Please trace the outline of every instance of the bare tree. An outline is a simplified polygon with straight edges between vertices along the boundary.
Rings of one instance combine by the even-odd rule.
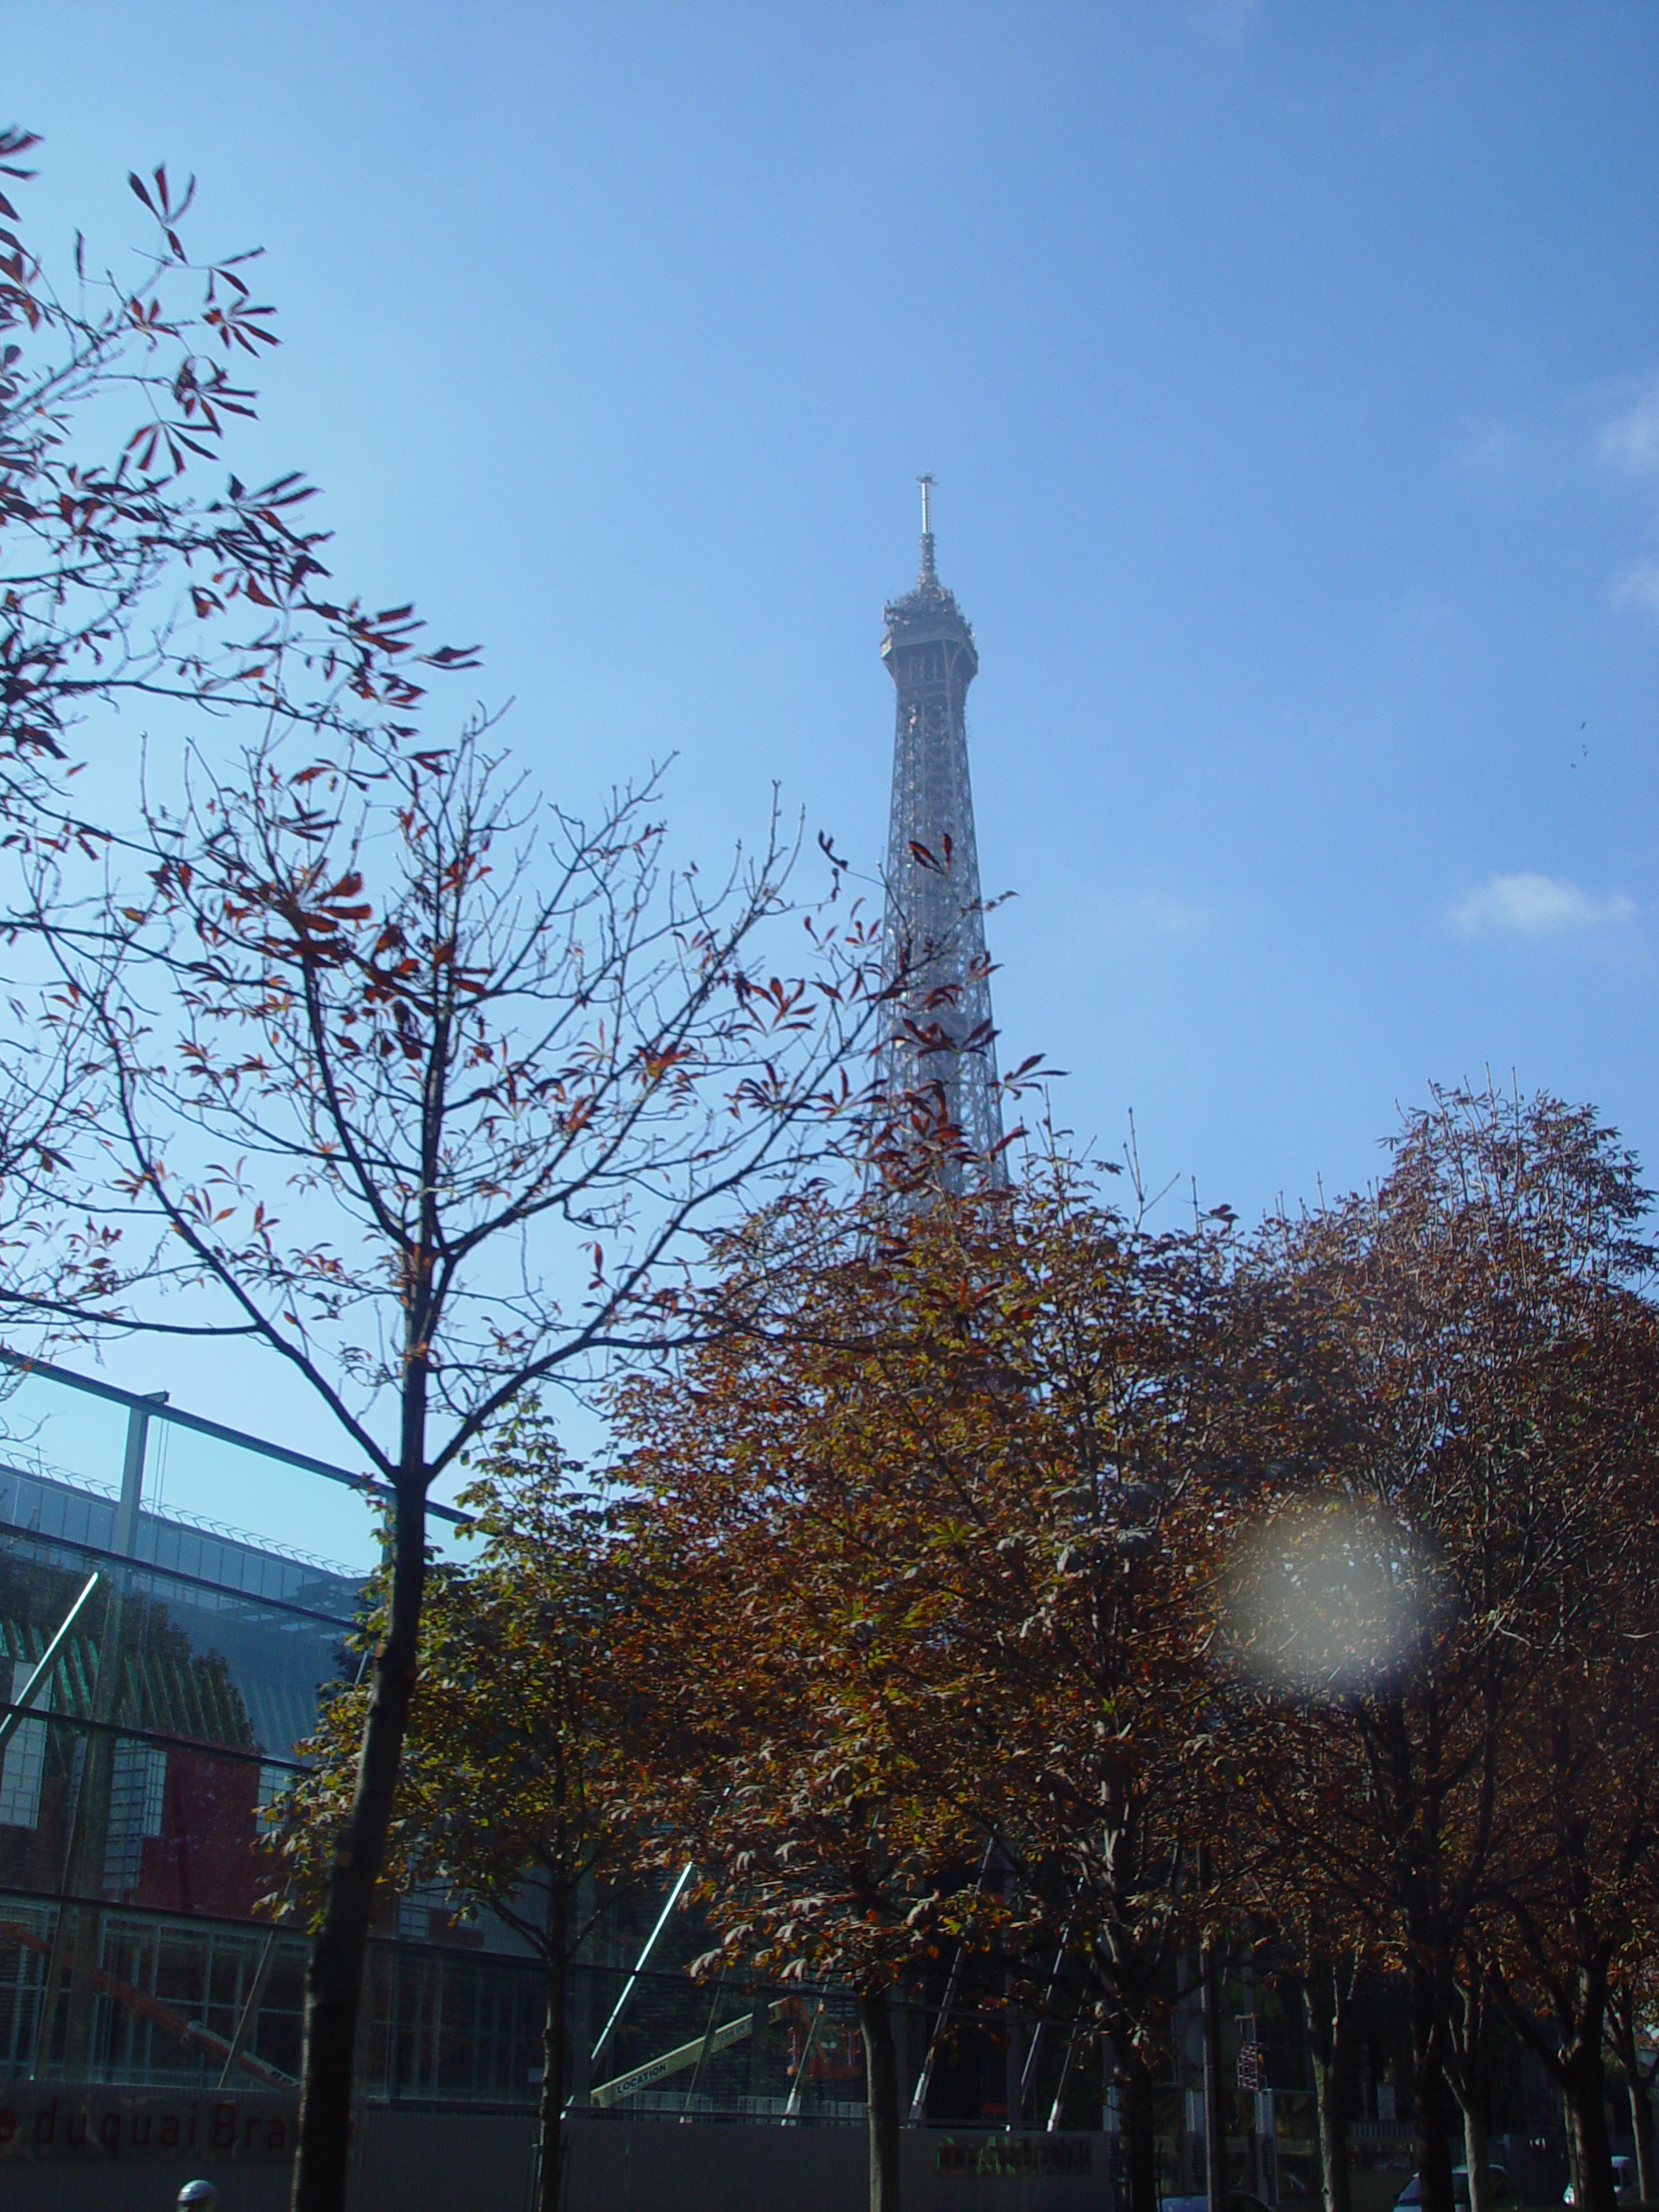
[[[80,235],[56,272],[20,209],[38,138],[16,127],[0,129],[0,842],[14,855],[104,860],[131,830],[140,747],[125,747],[125,774],[79,777],[103,724],[123,714],[154,719],[166,729],[303,729],[320,743],[408,735],[427,671],[475,665],[467,652],[423,650],[410,607],[373,613],[329,587],[324,532],[306,520],[314,491],[296,472],[252,489],[223,468],[257,400],[240,371],[276,345],[273,312],[250,291],[251,253],[195,260],[185,240],[194,184],[130,176],[149,243],[117,268],[95,263]],[[92,1109],[97,1055],[86,1052],[85,1007],[43,1027],[35,997],[42,976],[26,905],[4,897],[1,969],[16,996],[0,1003],[6,1074],[0,1080],[0,1312],[10,1327],[99,1305],[119,1281],[106,1236],[65,1236],[66,1193],[86,1173],[78,1148]],[[34,895],[80,887],[36,868]]]
[[[112,899],[86,938],[52,927],[67,1015],[94,1027],[111,1103],[101,1120],[111,1191],[86,1234],[106,1249],[108,1294],[92,1311],[97,1325],[162,1326],[184,1296],[191,1319],[257,1344],[324,1402],[396,1497],[390,1583],[351,1802],[341,1823],[308,1978],[296,2208],[335,2212],[343,2201],[353,2033],[370,1911],[385,1847],[416,1672],[429,1488],[524,1391],[560,1380],[580,1387],[620,1359],[652,1358],[743,1319],[704,1296],[704,1233],[820,1169],[854,1134],[860,1096],[843,1064],[875,1035],[882,999],[873,937],[857,919],[807,912],[811,973],[786,982],[753,968],[788,906],[793,849],[778,830],[718,884],[666,867],[654,784],[616,794],[595,824],[537,805],[492,755],[477,725],[448,752],[409,754],[394,741],[362,737],[333,766],[292,766],[278,743],[251,753],[234,777],[193,762],[180,806],[146,815],[158,862],[143,906]]]

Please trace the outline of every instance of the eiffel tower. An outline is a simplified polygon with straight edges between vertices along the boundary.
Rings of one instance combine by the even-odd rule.
[[[967,747],[964,698],[979,664],[972,629],[937,575],[931,510],[931,477],[922,475],[921,571],[913,589],[887,605],[881,656],[896,686],[895,747],[886,878],[884,967],[889,983],[899,985],[881,1070],[887,1097],[916,1101],[916,1110],[949,1135],[945,1186],[955,1191],[1006,1180],[989,988]]]

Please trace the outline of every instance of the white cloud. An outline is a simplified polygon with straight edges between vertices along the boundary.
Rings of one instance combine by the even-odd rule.
[[[1659,378],[1656,378],[1636,398],[1630,407],[1605,425],[1599,445],[1601,460],[1633,476],[1659,473]]]
[[[1619,893],[1598,899],[1568,881],[1536,874],[1497,875],[1471,893],[1450,912],[1452,929],[1466,938],[1504,931],[1536,938],[1630,921],[1638,912],[1634,901]]]
[[[1659,561],[1644,557],[1615,579],[1611,592],[1612,605],[1618,609],[1636,608],[1659,615]]]

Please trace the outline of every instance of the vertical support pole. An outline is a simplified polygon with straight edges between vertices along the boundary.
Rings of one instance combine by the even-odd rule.
[[[393,2065],[386,2061],[384,2045],[377,2051],[376,2018],[377,1984],[376,1980],[377,1952],[373,1943],[365,1946],[353,2063],[353,2088],[359,2126],[364,2117],[362,2107],[368,2101],[372,2073],[378,2056],[386,2077],[381,2087],[387,2096],[396,2093],[391,2086]],[[396,2024],[394,2013],[389,2037],[394,2054]]]
[[[681,2117],[683,2124],[690,2121],[693,2113],[694,2101],[701,2090],[711,2050],[725,1977],[723,1971],[716,1980],[702,2044],[686,2094]]]
[[[569,2039],[573,2089],[566,2110],[588,2107],[593,2081],[592,2056],[598,1926],[595,1879],[591,1869],[579,1876],[575,1891],[575,1914],[577,1934],[569,1970],[570,2031]]]
[[[752,2013],[749,2058],[749,2101],[752,2118],[760,2118],[771,2071],[771,2008],[766,1991],[755,1994]]]
[[[807,2079],[809,2065],[826,2017],[826,1999],[822,1995],[810,2024],[785,2109],[785,2120],[792,2122],[798,2120],[804,2088]]]
[[[1015,2005],[1015,1987],[1013,1972],[1006,1967],[1003,1976],[1004,2076],[1005,2129],[1013,2133],[1023,2126],[1026,2115],[1025,2076],[1020,2044],[1021,2023]],[[1017,1884],[1012,1863],[1005,1866],[1002,1886],[1005,1904],[1011,1910]],[[998,1948],[1004,1948],[999,1935]]]
[[[399,2100],[402,2088],[404,2030],[404,1979],[403,1973],[404,1947],[400,1942],[391,1947],[387,1962],[390,1989],[388,2010],[389,2017],[386,2066],[386,2101],[395,2103]]]
[[[49,2050],[55,2024],[63,1974],[72,1936],[70,1910],[60,1893],[41,1983],[29,2078],[38,2082],[50,2072]]]
[[[274,1930],[267,1936],[245,1993],[219,2082],[220,2090],[234,2086],[240,2064],[257,2025],[258,2013],[275,1959],[279,1939],[278,1932]]]
[[[1263,2139],[1263,2122],[1265,2115],[1270,2126],[1271,2098],[1264,2107],[1262,2092],[1265,2086],[1265,2066],[1259,2066],[1253,2103],[1252,2144],[1252,2186],[1255,2194],[1276,2202],[1276,2174],[1272,2171],[1273,2153]],[[1243,1956],[1243,1971],[1251,2042],[1260,2044],[1253,1959],[1247,1946]]]
[[[1274,2091],[1270,2086],[1256,2093],[1255,2101],[1256,2138],[1263,2190],[1269,2194],[1269,2201],[1276,2202],[1279,2185],[1277,2163],[1276,2124]]]
[[[1054,2096],[1046,2124],[1046,2133],[1055,2133],[1060,2130],[1065,2103],[1079,2049],[1084,2032],[1084,2019],[1080,2016],[1074,2024],[1066,2045]]]
[[[92,2063],[96,2008],[93,1978],[100,1961],[103,1916],[99,1907],[107,1851],[115,1739],[105,1729],[117,1719],[126,1638],[129,1576],[118,1567],[112,1573],[101,1633],[91,1718],[105,1726],[86,1733],[66,1859],[56,1943],[44,1993],[37,2065],[49,2037],[67,1954],[69,1960],[63,2071],[71,2079],[86,2078]],[[143,1485],[151,1404],[165,1403],[163,1391],[130,1409],[111,1549],[124,1559],[135,1557]]]
[[[428,2082],[430,2094],[436,2095],[441,2091],[443,2040],[443,2018],[446,1994],[446,1959],[441,1950],[435,1960],[430,1995],[430,2029],[427,2063]]]
[[[1228,2185],[1227,2125],[1226,2099],[1222,2069],[1220,1984],[1220,1963],[1215,1942],[1206,1938],[1200,1954],[1205,2114],[1205,2118],[1207,2212],[1224,2212]]]
[[[167,1392],[152,1393],[148,1402],[133,1406],[130,1410],[120,1494],[117,1511],[112,1550],[129,1559],[136,1555],[138,1518],[142,1505],[150,1414],[149,1404],[166,1404]]]

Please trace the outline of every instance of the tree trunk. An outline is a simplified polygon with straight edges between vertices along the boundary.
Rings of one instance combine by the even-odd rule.
[[[1638,2191],[1643,2202],[1649,2205],[1656,2201],[1653,2114],[1648,2084],[1642,2077],[1639,2070],[1626,2076],[1638,2178]]]
[[[1325,2212],[1350,2212],[1351,2197],[1348,2150],[1345,2082],[1348,2019],[1335,1966],[1331,1961],[1319,1961],[1303,1977],[1304,2009],[1313,2072],[1323,2195]]]
[[[1138,2052],[1128,2034],[1113,2034],[1113,2048],[1117,2056],[1120,2129],[1122,2137],[1128,2198],[1128,2212],[1159,2212],[1160,2193],[1157,2162],[1155,2084],[1150,2067]]]
[[[545,2011],[543,2032],[543,2067],[538,2117],[539,2212],[557,2212],[563,2170],[564,2084],[566,2068],[566,2000],[567,1997],[569,1897],[564,1884],[550,1882],[547,1934]]]
[[[1637,2000],[1628,1984],[1622,1984],[1609,1994],[1605,2027],[1608,2043],[1621,2069],[1627,2088],[1637,2169],[1639,2194],[1643,2203],[1654,2203],[1659,2183],[1656,2178],[1654,2159],[1654,2121],[1649,2090],[1653,2076],[1652,2063],[1644,2069],[1639,2053]]]
[[[1493,2212],[1490,2158],[1491,2099],[1489,2051],[1491,1997],[1484,1964],[1475,1961],[1470,1980],[1456,1980],[1447,2025],[1452,2057],[1451,2082],[1463,2113],[1465,2160],[1469,2183],[1471,2212]]]
[[[1414,1957],[1408,1971],[1408,1994],[1411,2035],[1413,2082],[1413,2116],[1423,2212],[1454,2212],[1452,2165],[1450,2152],[1450,2103],[1442,2057],[1447,1995],[1441,1974],[1434,1962]]]
[[[1490,2128],[1486,2112],[1464,2107],[1465,2161],[1469,2181],[1471,2212],[1492,2212],[1491,2179],[1490,2167]]]
[[[899,2107],[897,2056],[887,1989],[882,1986],[866,1989],[858,1999],[858,2012],[866,2056],[869,2152],[869,2212],[899,2212]]]
[[[1563,2126],[1567,2145],[1568,2169],[1568,2190],[1572,2202],[1576,2206],[1582,2206],[1585,2200],[1584,2186],[1580,2173],[1577,2137],[1573,2127],[1566,2098],[1563,2092],[1562,2109]]]
[[[323,1919],[307,1968],[299,2137],[291,2202],[294,2212],[344,2212],[351,2124],[353,2051],[366,1944],[390,1824],[417,1663],[419,1620],[425,1573],[423,1464],[407,1471],[399,1477],[393,1529],[393,1569],[386,1633],[374,1656],[372,1697],[365,1723],[353,1796],[330,1872]]]
[[[1553,1993],[1554,2037],[1550,2037],[1503,1980],[1494,1980],[1493,1988],[1506,2016],[1563,2094],[1573,2202],[1578,2212],[1615,2212],[1617,2196],[1605,2110],[1601,2048],[1609,2013],[1605,1960],[1579,1967],[1571,1982],[1557,1982]]]
[[[1605,2116],[1599,2019],[1593,2035],[1582,2027],[1579,2038],[1564,2056],[1563,2084],[1574,2180],[1576,2212],[1616,2212],[1617,2201]]]

